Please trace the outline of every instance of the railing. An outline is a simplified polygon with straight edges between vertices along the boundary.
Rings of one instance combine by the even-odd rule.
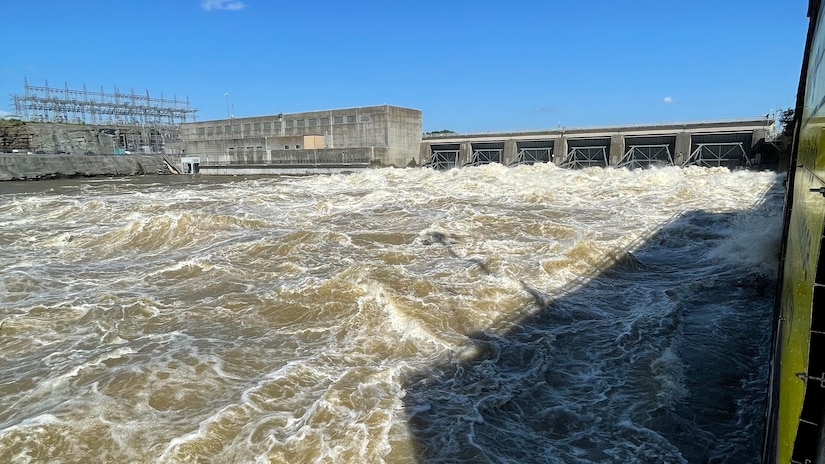
[[[364,154],[354,154],[346,152],[330,153],[319,153],[312,152],[308,153],[297,153],[293,154],[285,153],[279,153],[276,158],[268,158],[264,153],[250,154],[247,156],[238,156],[238,158],[231,160],[207,161],[202,164],[214,166],[243,165],[336,165],[369,164],[371,161],[371,156]]]

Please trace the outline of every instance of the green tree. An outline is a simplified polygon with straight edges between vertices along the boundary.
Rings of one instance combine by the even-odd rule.
[[[782,111],[778,118],[781,125],[782,125],[781,136],[792,136],[794,126],[795,112],[794,108],[789,108]]]

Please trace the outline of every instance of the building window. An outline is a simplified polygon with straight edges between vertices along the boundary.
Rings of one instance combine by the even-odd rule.
[[[239,125],[234,125],[233,128],[233,132],[236,133],[240,133],[241,131],[241,126]]]
[[[254,132],[260,132],[261,130],[261,124],[259,123],[254,123],[254,124],[253,128]]]
[[[334,124],[343,124],[343,116],[335,116],[334,119]]]
[[[305,122],[302,118],[301,120],[297,120],[297,127],[303,127],[305,124]]]
[[[222,128],[221,126],[217,126],[216,125],[215,130],[216,135],[221,135],[222,133]]]
[[[329,125],[329,121],[330,122],[329,118],[321,118],[320,120],[320,124],[323,125]]]
[[[263,129],[264,127],[264,132],[269,132],[271,131],[272,123],[270,122],[264,122]]]
[[[202,127],[198,127],[196,131],[197,135],[204,135],[204,128]]]
[[[315,118],[310,118],[308,121],[308,125],[311,126],[316,126],[317,124],[317,119]]]
[[[284,148],[285,149],[289,149],[289,145],[285,145]]]
[[[298,149],[302,148],[301,147],[301,146],[300,144],[296,144],[295,148]]]
[[[365,114],[361,114],[363,115],[360,115],[360,121],[363,122],[369,122],[370,120],[370,116]]]
[[[286,123],[286,128],[292,128],[293,126],[293,120],[287,120]]]
[[[210,136],[214,135],[214,127],[208,127],[207,130],[207,135]]]
[[[244,123],[243,128],[244,133],[250,133],[251,125],[252,124],[245,124]]]
[[[225,134],[229,135],[231,132],[231,126],[227,125],[225,127],[224,125],[225,133]]]
[[[277,129],[281,129],[281,122],[279,121],[274,123],[274,128]]]
[[[353,115],[348,115],[347,118],[347,123],[355,123],[356,121],[356,117]]]

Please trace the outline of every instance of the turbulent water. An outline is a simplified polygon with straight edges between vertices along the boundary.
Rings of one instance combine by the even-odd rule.
[[[770,326],[781,222],[782,178],[774,174],[697,168],[563,170],[550,165],[509,168],[494,165],[443,172],[420,169],[378,169],[348,175],[287,178],[227,178],[171,176],[0,184],[0,462],[152,462],[405,463],[458,462],[622,463],[751,462],[758,460],[763,424]]]

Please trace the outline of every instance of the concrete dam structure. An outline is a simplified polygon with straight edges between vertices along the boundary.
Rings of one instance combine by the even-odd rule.
[[[774,121],[768,118],[749,119],[586,128],[560,128],[547,130],[464,134],[425,134],[422,139],[420,154],[421,164],[439,170],[496,163],[512,166],[521,164],[552,163],[567,168],[605,167],[609,166],[635,168],[657,165],[746,167],[765,163],[763,156],[771,150],[764,150],[765,140],[773,131]]]
[[[420,110],[387,105],[372,106],[237,118],[181,123],[181,140],[167,146],[167,153],[185,156],[198,166],[197,171],[204,174],[297,174],[341,172],[370,167],[392,166],[396,167],[417,166],[422,133],[422,114]]]
[[[768,117],[709,121],[584,128],[560,128],[543,130],[475,133],[421,133],[421,111],[383,105],[377,106],[208,121],[182,124],[180,143],[169,144],[173,153],[184,156],[198,166],[196,171],[205,174],[299,174],[344,172],[371,167],[389,166],[400,167],[423,166],[440,170],[496,163],[510,166],[548,162],[570,169],[608,166],[637,168],[657,165],[747,167],[776,162],[778,148],[764,141],[774,132],[774,120]]]

